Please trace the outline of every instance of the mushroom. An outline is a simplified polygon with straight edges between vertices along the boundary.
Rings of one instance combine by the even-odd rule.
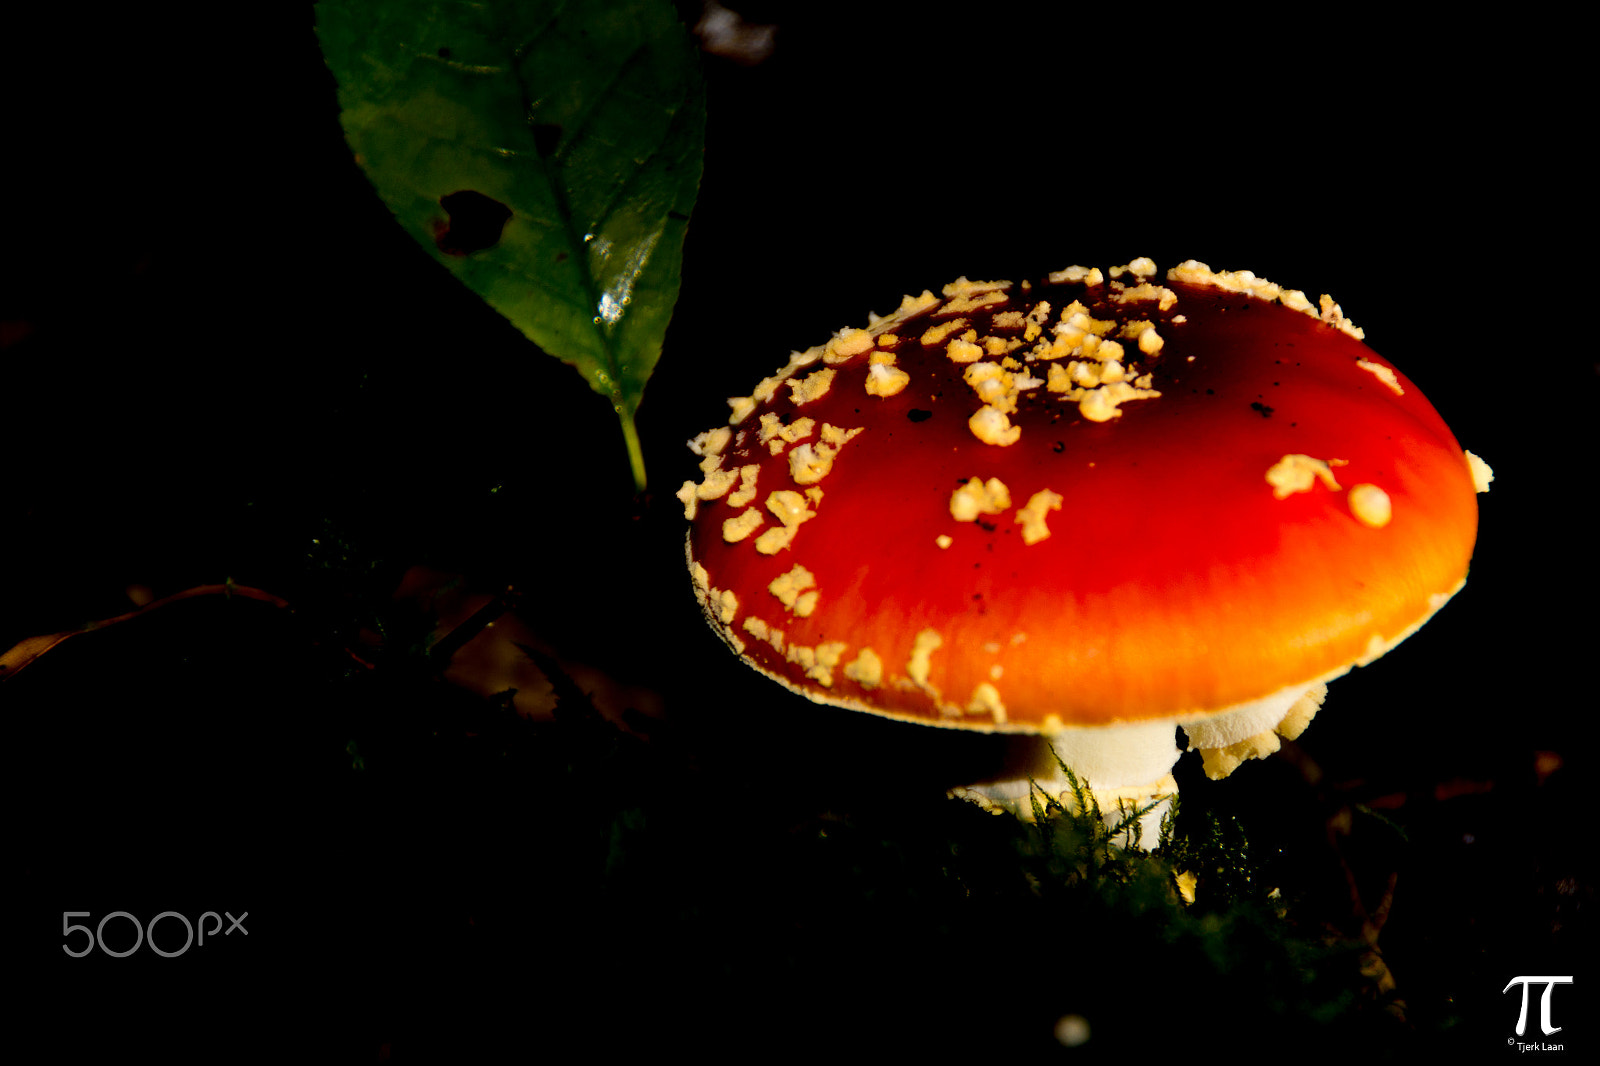
[[[1327,295],[1318,302],[1242,271],[1219,273],[1190,260],[1161,277],[1147,258],[1105,271],[1074,266],[1036,284],[958,280],[801,353],[732,405],[729,421],[691,440],[703,476],[678,491],[691,525],[686,548],[696,591],[711,626],[746,663],[810,700],[937,727],[1016,734],[1017,755],[1006,776],[954,790],[991,808],[1028,815],[1033,786],[1071,808],[1075,790],[1060,761],[1088,783],[1106,817],[1136,804],[1147,841],[1174,792],[1179,730],[1213,779],[1299,735],[1323,701],[1327,682],[1384,654],[1423,624],[1465,583],[1488,466],[1463,450],[1417,387],[1363,343],[1363,335]]]

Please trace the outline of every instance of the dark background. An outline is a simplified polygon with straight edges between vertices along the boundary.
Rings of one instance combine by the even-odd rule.
[[[1367,1053],[1507,1054],[1515,974],[1576,974],[1555,999],[1569,1049],[1585,1041],[1595,882],[1586,793],[1594,573],[1589,518],[1597,366],[1586,336],[1592,214],[1574,162],[1581,96],[1554,29],[1515,22],[1339,22],[1236,10],[1056,14],[1005,4],[960,13],[770,2],[743,10],[779,27],[774,55],[755,67],[708,56],[709,137],[678,312],[639,417],[653,493],[636,500],[606,403],[460,288],[396,227],[348,157],[307,9],[16,19],[7,37],[4,192],[0,646],[128,611],[130,584],[160,595],[228,579],[282,596],[294,609],[203,599],[66,643],[0,687],[16,881],[14,964],[32,988],[20,1023],[70,1061],[86,1046],[418,1062],[546,1052],[560,1043],[768,1055],[801,1042],[903,1049],[972,1039],[1054,1055],[1052,1019],[1078,1011],[1095,1027],[1083,1054],[1157,1045],[1143,1019],[1164,1018],[1172,1049],[1221,1027],[1234,1040],[1340,1039]],[[1352,937],[1389,886],[1381,944],[1406,1009],[1388,1011],[1347,965],[1347,1000],[1327,1015],[1263,1006],[1244,958],[1202,965],[1180,952],[1115,959],[1116,934],[1076,930],[1070,909],[983,912],[946,897],[950,835],[984,834],[938,798],[969,752],[951,739],[809,706],[740,669],[701,624],[683,576],[674,486],[693,469],[682,443],[796,349],[958,275],[1018,278],[1141,255],[1165,268],[1189,256],[1335,298],[1495,471],[1469,587],[1403,649],[1335,684],[1325,713],[1283,757],[1243,768],[1206,801],[1246,823],[1262,873],[1296,901],[1296,936]],[[488,593],[515,584],[520,620],[558,654],[660,696],[616,734],[567,697],[567,720],[528,728],[407,659],[428,623],[391,593],[420,564]],[[59,914],[229,910],[249,928],[177,959],[64,957]]]

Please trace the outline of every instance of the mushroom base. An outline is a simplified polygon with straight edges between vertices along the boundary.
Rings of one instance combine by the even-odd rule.
[[[993,812],[1007,811],[1027,821],[1032,818],[1032,796],[1034,787],[1067,810],[1077,810],[1076,789],[1061,764],[1070,767],[1086,797],[1098,808],[1108,828],[1116,829],[1132,811],[1148,808],[1139,816],[1137,834],[1128,826],[1122,826],[1123,843],[1148,848],[1158,840],[1161,822],[1178,790],[1170,771],[1181,754],[1173,722],[1159,721],[1110,729],[1080,729],[1055,734],[1012,737],[1006,768],[996,779],[952,790],[950,795],[969,800]]]
[[[1175,736],[1179,727],[1187,737],[1189,750],[1200,750],[1208,777],[1220,780],[1246,759],[1262,758],[1277,750],[1277,737],[1296,738],[1320,706],[1328,689],[1324,682],[1292,687],[1210,717],[1181,723],[1170,720],[1011,738],[1006,768],[994,779],[951,790],[952,797],[967,799],[995,813],[1008,812],[1024,820],[1032,820],[1034,788],[1069,811],[1078,809],[1077,788],[1098,808],[1106,824],[1126,845],[1149,848],[1159,839],[1161,823],[1178,791],[1171,771],[1182,753]],[[1141,810],[1137,832],[1125,823],[1130,813]],[[1077,787],[1062,766],[1071,768]]]
[[[1085,799],[1096,808],[1115,843],[1147,850],[1159,841],[1162,822],[1170,812],[1178,790],[1176,780],[1169,774],[1152,784],[1111,789],[1091,788],[1083,790]],[[950,790],[949,796],[972,802],[994,814],[1010,813],[1026,820],[1032,819],[1030,791],[1025,781],[1019,797],[1007,782],[1002,785],[965,786]],[[1063,777],[1066,786],[1058,791],[1053,786],[1063,782],[1033,782],[1066,810],[1077,813],[1080,807],[1070,783]]]

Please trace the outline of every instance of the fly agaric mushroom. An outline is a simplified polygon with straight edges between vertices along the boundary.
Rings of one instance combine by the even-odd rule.
[[[1373,351],[1327,295],[1319,304],[1244,271],[1218,273],[1190,260],[1155,282],[1156,266],[1141,258],[1106,272],[1074,266],[1039,284],[958,280],[801,353],[732,405],[730,420],[690,441],[704,477],[677,493],[692,524],[686,547],[696,590],[712,627],[749,665],[812,700],[922,724],[1033,737],[1009,777],[956,791],[991,807],[1028,812],[1031,782],[1070,808],[1074,797],[1055,755],[1088,781],[1103,811],[1128,803],[1153,807],[1142,827],[1151,828],[1173,793],[1179,726],[1213,779],[1297,736],[1321,704],[1328,681],[1387,652],[1435,613],[1464,583],[1477,529],[1476,491],[1487,489],[1489,468],[1461,447],[1419,389]]]

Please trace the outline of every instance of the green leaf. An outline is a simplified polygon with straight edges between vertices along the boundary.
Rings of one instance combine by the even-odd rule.
[[[637,486],[642,490],[646,474],[633,421],[678,296],[683,240],[702,172],[705,108],[697,55],[669,0],[484,0],[321,0],[317,29],[324,55],[338,82],[342,126],[359,163],[402,225],[442,263],[546,352],[571,364],[611,403],[622,424]]]

